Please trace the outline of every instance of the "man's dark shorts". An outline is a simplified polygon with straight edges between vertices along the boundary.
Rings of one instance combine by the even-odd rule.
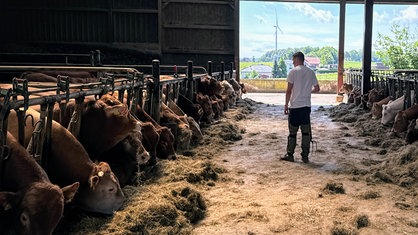
[[[310,119],[311,107],[303,107],[299,108],[289,108],[289,123],[293,126],[297,126],[310,124]]]

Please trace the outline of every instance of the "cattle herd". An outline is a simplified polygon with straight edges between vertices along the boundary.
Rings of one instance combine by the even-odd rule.
[[[62,69],[25,71],[16,80],[23,81],[28,91],[22,95],[15,84],[1,84],[1,127],[0,140],[2,141],[0,161],[0,231],[11,230],[18,234],[52,234],[64,213],[65,208],[70,205],[95,214],[111,215],[121,207],[125,199],[122,187],[131,183],[135,174],[147,167],[151,167],[162,159],[176,159],[176,154],[182,153],[199,144],[203,137],[200,127],[210,124],[221,117],[224,111],[235,104],[245,90],[244,86],[232,78],[218,80],[207,74],[200,75],[192,98],[181,92],[173,95],[163,87],[159,111],[159,120],[155,120],[144,108],[150,95],[146,88],[140,89],[141,95],[139,102],[132,102],[133,90],[115,90],[113,84],[97,85],[101,83],[96,73],[74,70],[68,71]],[[62,75],[70,86],[69,94],[60,94],[67,99],[55,99]],[[45,104],[33,104],[38,97],[44,98]],[[90,87],[102,92],[91,95],[88,91]],[[10,105],[13,101],[22,105],[16,106]],[[75,93],[84,95],[72,98]],[[40,86],[43,92],[35,92]],[[402,115],[409,118],[409,112]]]
[[[404,133],[406,143],[410,144],[417,140],[418,140],[418,105],[415,99],[415,93],[413,89],[410,95],[403,94],[397,98],[391,96],[387,96],[385,90],[373,88],[365,95],[361,95],[360,88],[351,84],[345,83],[339,90],[340,93],[344,93],[347,97],[347,103],[354,103],[356,106],[361,104],[366,108],[371,110],[373,120],[374,119],[380,119],[380,124],[387,126],[391,126],[391,132],[398,134]],[[407,108],[407,103],[414,104]]]

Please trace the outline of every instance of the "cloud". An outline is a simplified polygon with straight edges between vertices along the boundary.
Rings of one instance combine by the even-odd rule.
[[[405,9],[400,11],[400,14],[392,20],[395,21],[409,21],[413,22],[418,20],[418,6],[416,5],[412,5],[414,6],[409,6]]]
[[[260,15],[256,15],[258,14],[254,15],[254,16],[259,22],[260,23],[266,23],[267,22],[266,18]]]
[[[379,13],[378,11],[374,11],[373,14],[373,21],[376,23],[383,23],[387,20],[388,16],[387,12],[384,11],[384,12]]]
[[[295,3],[293,4],[286,4],[285,6],[292,10],[296,10],[313,19],[319,22],[332,22],[338,19],[338,17],[333,15],[332,12],[324,10],[320,10],[315,8],[310,4],[306,3]]]

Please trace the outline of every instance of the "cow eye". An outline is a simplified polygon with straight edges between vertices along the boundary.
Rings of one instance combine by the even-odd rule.
[[[28,218],[27,214],[23,212],[20,216],[20,220],[21,224],[26,225],[28,222]]]

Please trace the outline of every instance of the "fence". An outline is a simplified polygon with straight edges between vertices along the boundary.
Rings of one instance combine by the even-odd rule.
[[[405,109],[410,107],[414,104],[418,103],[418,70],[372,70],[371,79],[371,89],[375,88],[379,90],[382,89],[384,90],[386,96],[390,96],[395,99],[405,95],[405,100],[404,107]],[[351,69],[346,71],[345,82],[352,84],[356,86],[361,86],[362,82],[362,69]]]
[[[126,96],[126,104],[133,113],[138,103],[155,121],[160,122],[160,113],[163,92],[166,97],[165,102],[170,99],[176,102],[180,93],[193,101],[193,94],[197,91],[200,79],[205,76],[211,75],[219,80],[232,79],[233,71],[233,66],[231,62],[231,71],[225,71],[224,63],[221,63],[221,72],[212,72],[212,62],[208,61],[208,69],[198,66],[193,66],[193,61],[188,61],[187,66],[161,66],[159,60],[154,60],[151,65],[133,65],[129,67],[121,66],[102,66],[98,67],[88,66],[0,66],[0,72],[6,72],[21,73],[27,71],[36,71],[41,72],[46,70],[85,71],[92,73],[98,78],[98,82],[83,84],[70,84],[68,76],[57,76],[57,83],[44,85],[17,78],[13,78],[9,88],[0,88],[1,105],[0,110],[0,177],[3,162],[8,156],[8,149],[6,144],[7,128],[7,118],[10,110],[16,110],[19,122],[19,142],[23,144],[25,113],[30,106],[41,105],[41,121],[37,127],[43,132],[36,146],[41,146],[32,154],[37,158],[41,165],[45,167],[46,158],[50,144],[53,109],[56,103],[65,108],[65,104],[71,99],[75,99],[77,104],[82,104],[86,96],[100,96],[109,92],[118,92],[118,97],[122,102]],[[142,73],[151,69],[151,73]]]

